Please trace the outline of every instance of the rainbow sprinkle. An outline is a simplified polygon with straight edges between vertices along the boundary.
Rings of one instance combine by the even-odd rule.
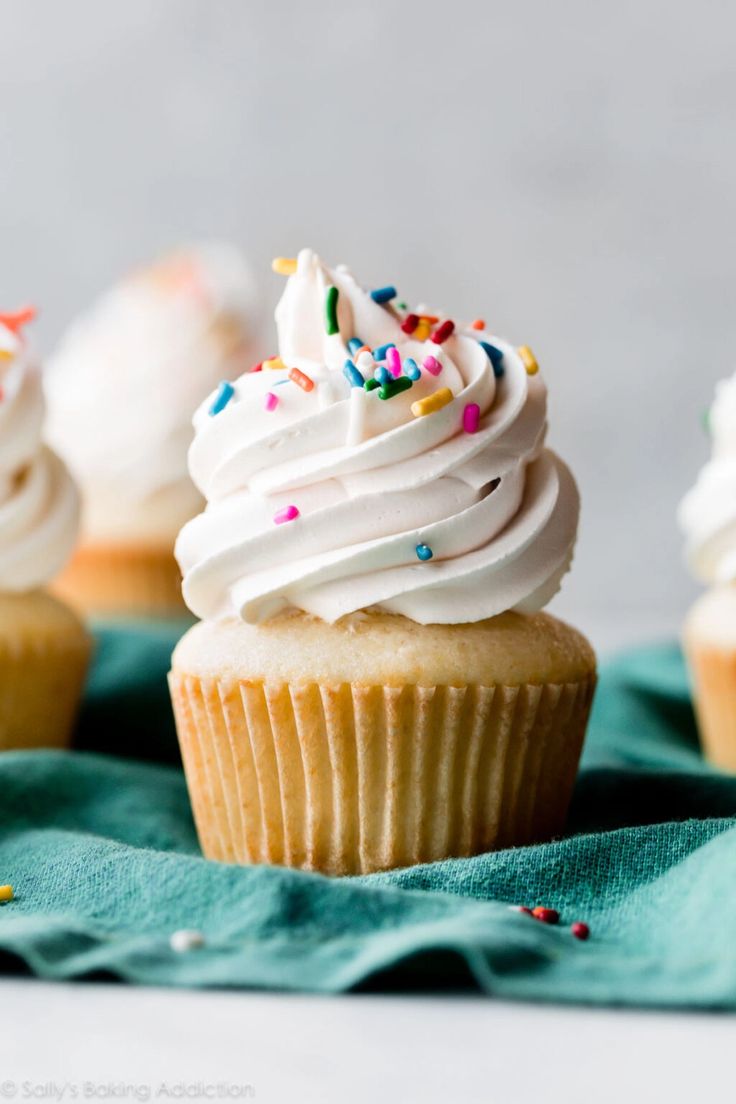
[[[314,388],[314,381],[307,375],[297,368],[292,368],[289,372],[289,379],[296,384],[306,392],[311,392]]]
[[[283,370],[287,367],[281,357],[277,355],[273,357],[265,359],[262,363],[262,368],[268,370]]]
[[[495,377],[500,378],[506,373],[503,365],[503,352],[495,346],[485,341],[479,341],[480,346],[484,349],[492,365]]]
[[[347,340],[347,348],[353,357],[357,356],[361,350],[368,347],[364,345],[360,338],[354,337]]]
[[[395,347],[395,343],[386,343],[386,344],[379,346],[372,350],[373,358],[377,361],[385,360],[388,350]]]
[[[469,434],[473,434],[477,432],[479,427],[480,413],[480,408],[478,404],[474,403],[470,403],[465,406],[463,413],[463,427],[465,432]]]
[[[537,374],[539,367],[538,363],[530,347],[526,346],[522,346],[517,349],[518,354],[526,368],[527,374],[531,376]]]
[[[402,331],[407,334],[412,334],[416,330],[420,320],[418,315],[413,313],[409,313],[400,326]]]
[[[381,386],[379,380],[373,378],[365,381],[364,388],[367,392],[369,392]]]
[[[284,507],[277,511],[273,518],[274,524],[279,525],[297,519],[300,515],[298,508],[292,504]]]
[[[436,344],[441,344],[451,336],[455,327],[454,321],[448,319],[439,325],[436,330],[432,333],[431,338],[432,342]]]
[[[406,377],[402,377],[396,379],[392,378],[383,384],[378,392],[379,398],[384,400],[389,399],[407,390],[413,386],[412,380]]]
[[[16,334],[22,327],[30,322],[36,317],[37,311],[34,306],[29,305],[14,312],[4,312],[0,313],[0,322],[8,329]]]
[[[382,305],[388,303],[397,296],[397,292],[395,286],[387,286],[372,290],[369,294],[375,303]]]
[[[481,331],[485,330],[486,326],[485,319],[478,318],[473,320],[471,324],[471,328],[477,330]]]
[[[442,362],[432,355],[428,355],[423,362],[423,366],[427,372],[433,376],[439,376],[442,370]]]
[[[402,369],[401,356],[398,350],[395,346],[391,346],[387,351],[386,356],[387,365],[388,369],[395,378],[397,378],[401,375]]]
[[[266,410],[270,412],[276,409],[279,401],[278,396],[271,392],[267,392],[264,398],[264,406]]]
[[[352,387],[363,387],[364,383],[364,378],[351,359],[346,359],[343,369],[343,374]]]
[[[219,386],[216,396],[209,410],[210,416],[214,416],[220,413],[228,404],[235,393],[233,385],[227,381],[222,381]]]
[[[425,562],[431,560],[433,557],[433,551],[429,546],[423,543],[419,543],[415,549],[416,555],[419,560]]]
[[[337,287],[331,285],[326,289],[325,306],[325,322],[327,335],[331,336],[340,332],[337,318],[337,304],[339,295],[339,291]]]
[[[297,270],[297,262],[296,258],[275,257],[272,261],[272,269],[275,273],[286,276],[293,275]]]
[[[414,417],[422,417],[438,411],[451,402],[454,397],[451,389],[444,387],[422,399],[414,402],[411,407],[411,411]]]
[[[387,367],[383,365],[379,365],[375,370],[374,377],[381,385],[387,383],[394,378]]]
[[[416,340],[424,342],[428,338],[431,331],[431,325],[427,320],[421,319],[415,331],[414,336]]]
[[[407,377],[413,381],[415,381],[419,379],[421,375],[421,371],[416,361],[412,358],[409,357],[404,360],[404,372]]]

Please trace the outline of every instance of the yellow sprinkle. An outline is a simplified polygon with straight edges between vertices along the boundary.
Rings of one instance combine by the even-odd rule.
[[[0,902],[5,902],[13,900],[14,896],[13,887],[8,884],[0,886]]]
[[[296,258],[275,257],[272,261],[272,270],[278,274],[285,276],[291,275],[295,273],[297,268],[297,262]]]
[[[430,414],[439,410],[452,401],[454,397],[452,392],[449,388],[445,387],[420,400],[414,402],[411,406],[411,412],[416,417],[421,417]]]
[[[284,370],[286,366],[280,356],[277,356],[263,361],[262,365],[264,369],[277,370]]]
[[[0,348],[0,360],[4,360],[9,361],[13,359],[15,355],[13,351],[11,350]]]
[[[526,370],[529,375],[535,375],[539,369],[538,363],[530,347],[526,346],[521,346],[516,350],[525,366]]]
[[[420,320],[412,335],[412,338],[418,341],[426,341],[431,332],[431,325],[429,322]]]

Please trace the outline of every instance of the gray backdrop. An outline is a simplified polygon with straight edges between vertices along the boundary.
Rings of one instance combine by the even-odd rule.
[[[584,513],[575,566],[554,609],[575,619],[604,645],[674,630],[695,589],[683,570],[674,507],[708,451],[699,419],[716,379],[736,368],[730,301],[736,258],[730,246],[736,203],[734,13],[729,3],[623,2],[397,2],[201,0],[33,0],[3,0],[1,45],[0,301],[10,306],[31,298],[41,304],[40,345],[48,350],[71,315],[123,269],[184,238],[229,237],[244,246],[264,280],[264,302],[270,314],[281,283],[268,269],[270,258],[309,243],[333,260],[347,260],[368,283],[396,282],[404,295],[491,320],[495,329],[536,350],[550,387],[550,440],[572,465],[582,489]]]

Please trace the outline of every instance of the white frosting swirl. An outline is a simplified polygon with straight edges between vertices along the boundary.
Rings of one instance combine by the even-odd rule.
[[[712,458],[702,469],[694,486],[685,496],[679,507],[678,519],[686,538],[686,557],[695,576],[707,584],[722,584],[736,581],[736,375],[717,384],[715,398],[709,414],[708,422],[712,437]]]
[[[371,606],[404,615],[420,623],[455,623],[480,620],[510,609],[538,610],[553,596],[571,560],[579,508],[577,490],[568,469],[544,446],[547,392],[539,376],[529,376],[517,352],[506,343],[484,334],[457,333],[440,345],[404,334],[398,310],[376,304],[343,266],[329,271],[312,251],[303,250],[276,312],[280,354],[287,368],[242,375],[232,399],[222,411],[211,417],[212,395],[195,414],[196,437],[189,454],[191,475],[208,500],[207,509],[183,528],[175,550],[184,574],[184,597],[194,613],[203,618],[260,621],[296,607],[328,621]],[[424,370],[410,389],[383,401],[376,392],[350,386],[343,374],[347,340],[357,335],[372,347],[389,342],[420,365],[429,353],[443,365],[437,377]],[[415,418],[411,404],[443,388],[450,388],[455,398],[436,412]],[[338,334],[325,334],[325,294],[330,284],[338,289]],[[498,381],[479,337],[503,351],[504,374]],[[463,413],[469,403],[481,408],[478,432],[464,432]],[[312,391],[301,390],[287,375],[295,367],[315,382]],[[274,514],[289,504],[298,507],[298,519],[274,525]],[[418,560],[417,545],[427,545],[434,555],[426,563]],[[263,409],[267,392],[279,396],[275,410]]]
[[[204,505],[188,475],[186,457],[192,438],[191,413],[221,379],[234,378],[253,363],[252,340],[255,294],[253,278],[239,252],[230,246],[210,244],[185,249],[132,276],[111,290],[69,328],[45,374],[49,407],[48,438],[68,462],[83,489],[85,539],[95,542],[140,542],[172,546],[179,528]]]
[[[77,536],[80,510],[78,493],[68,471],[56,455],[41,443],[44,405],[40,374],[30,360],[23,339],[0,323],[0,526],[0,592],[22,592],[44,585],[58,573],[71,553]]]

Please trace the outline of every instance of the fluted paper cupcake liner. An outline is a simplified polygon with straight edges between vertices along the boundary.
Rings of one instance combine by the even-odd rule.
[[[64,747],[69,743],[84,682],[91,646],[80,630],[80,638],[75,644],[65,640],[57,644],[45,639],[35,644],[25,641],[15,647],[8,641],[0,640],[0,750],[46,747]]]
[[[175,671],[170,676],[172,698],[195,820],[204,854],[211,859],[240,863],[275,863],[333,874],[363,873],[547,839],[562,830],[572,790],[594,688],[594,677],[567,684],[452,687],[283,684],[203,678]]]
[[[86,613],[146,616],[152,617],[185,614],[186,610],[181,593],[181,574],[171,549],[137,547],[88,545],[80,548],[62,573],[54,582],[52,591],[75,608]]]

